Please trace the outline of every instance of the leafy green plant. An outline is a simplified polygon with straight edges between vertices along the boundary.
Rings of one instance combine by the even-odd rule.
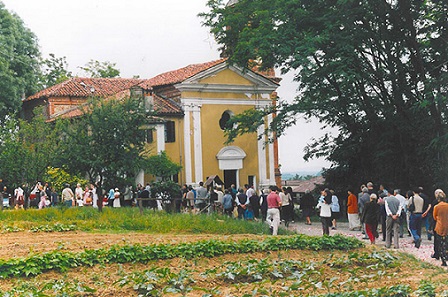
[[[89,184],[87,180],[75,175],[71,175],[62,168],[48,167],[44,179],[45,181],[49,182],[56,191],[60,192],[64,189],[64,185],[68,183],[72,188],[79,182],[83,187]]]
[[[316,241],[320,243],[320,237],[312,237],[304,235],[295,235],[297,236],[279,237],[269,237],[262,241],[252,240],[242,240],[237,242],[233,242],[216,240],[200,241],[191,243],[183,243],[174,245],[168,244],[149,245],[145,246],[139,245],[125,245],[121,246],[115,245],[104,249],[88,250],[78,253],[58,251],[58,250],[42,254],[33,255],[26,258],[16,258],[8,260],[4,260],[0,259],[0,277],[19,276],[27,276],[36,275],[46,271],[53,270],[65,271],[73,267],[86,266],[91,266],[103,263],[125,263],[138,262],[145,263],[152,260],[167,259],[178,257],[182,257],[187,259],[203,257],[213,257],[226,254],[231,254],[267,251],[272,251],[292,249],[310,249],[310,242]],[[351,249],[363,246],[361,242],[348,237],[334,236],[336,242],[342,242],[344,237],[351,244],[342,244],[343,248],[351,247]],[[321,244],[320,249],[328,248],[328,245]],[[319,247],[316,245],[312,245],[314,250]]]
[[[96,290],[88,286],[84,283],[77,280],[58,280],[54,281],[47,281],[43,283],[22,282],[18,283],[11,289],[7,291],[0,291],[0,295],[6,297],[43,297],[54,296],[58,297],[81,296],[78,294],[82,294],[82,296],[87,296],[88,294],[96,292]]]
[[[431,282],[423,280],[424,281],[421,281],[419,288],[416,292],[417,295],[421,297],[435,297],[436,295],[435,290],[435,286]]]
[[[191,276],[189,270],[182,269],[176,273],[172,272],[169,268],[161,268],[153,267],[152,269],[146,270],[142,273],[138,272],[123,277],[116,282],[118,284],[122,287],[131,284],[134,290],[138,292],[140,296],[159,296],[165,293],[179,293],[184,296],[193,289],[191,285],[196,281]]]
[[[69,225],[59,224],[61,223],[57,223],[52,226],[48,225],[43,225],[31,227],[30,231],[33,232],[64,232],[73,231],[77,229],[77,226],[73,224]]]
[[[4,226],[6,225],[2,226],[2,233],[8,233],[19,232],[24,231],[24,229],[14,226]]]

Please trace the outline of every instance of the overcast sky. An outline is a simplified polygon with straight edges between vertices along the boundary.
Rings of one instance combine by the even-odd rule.
[[[218,47],[208,29],[201,26],[201,19],[196,15],[207,10],[206,0],[78,0],[74,1],[62,0],[1,0],[7,9],[18,14],[27,26],[38,38],[41,51],[44,57],[53,52],[58,57],[66,57],[70,70],[76,75],[83,75],[78,66],[84,66],[89,60],[112,61],[121,72],[121,77],[131,77],[138,74],[141,78],[149,78],[161,73],[196,63],[211,61],[219,58]],[[303,160],[303,148],[312,137],[317,137],[323,134],[317,122],[307,123],[301,120],[298,125],[289,129],[286,136],[279,139],[280,161],[283,172],[314,170],[329,165],[323,160],[314,160],[305,164]],[[278,92],[281,99],[290,100],[294,97],[296,87],[290,75],[284,77]]]

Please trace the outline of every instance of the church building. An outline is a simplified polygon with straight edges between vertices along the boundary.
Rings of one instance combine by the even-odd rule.
[[[272,72],[261,72],[244,69],[228,63],[226,58],[206,63],[189,65],[183,68],[161,74],[149,79],[101,78],[82,78],[76,77],[41,91],[23,100],[23,113],[26,118],[32,117],[36,107],[40,106],[49,122],[58,117],[74,117],[82,115],[79,106],[92,96],[106,98],[122,98],[131,94],[141,94],[147,108],[154,109],[160,121],[148,123],[147,142],[154,153],[165,151],[172,161],[179,163],[182,167],[180,174],[174,178],[178,183],[195,185],[210,176],[217,175],[224,181],[226,188],[233,184],[240,188],[245,184],[250,184],[258,188],[280,183],[280,172],[278,166],[278,152],[277,141],[266,143],[267,138],[259,139],[256,133],[239,136],[229,145],[225,144],[224,126],[231,117],[248,109],[263,108],[275,103],[276,90],[279,81]],[[136,178],[136,182],[144,184],[153,178],[141,172]],[[269,115],[258,129],[260,135],[273,119],[273,115]]]

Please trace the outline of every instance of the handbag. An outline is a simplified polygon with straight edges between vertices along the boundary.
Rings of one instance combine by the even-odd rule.
[[[233,214],[233,217],[238,217],[238,212],[237,207],[234,207],[232,214]]]

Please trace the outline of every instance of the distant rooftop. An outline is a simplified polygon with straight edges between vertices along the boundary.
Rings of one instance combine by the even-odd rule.
[[[294,193],[305,193],[307,189],[308,190],[312,191],[317,187],[315,186],[324,184],[325,180],[322,176],[318,176],[307,180],[287,180],[282,181],[282,186],[291,187]]]

